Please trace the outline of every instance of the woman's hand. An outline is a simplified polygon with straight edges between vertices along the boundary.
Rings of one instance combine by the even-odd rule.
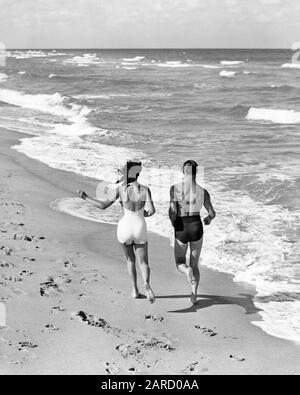
[[[84,200],[89,196],[84,192],[85,191],[79,190],[77,191],[77,192],[80,198]]]

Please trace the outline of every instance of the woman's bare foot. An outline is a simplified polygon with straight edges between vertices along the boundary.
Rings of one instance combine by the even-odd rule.
[[[198,302],[197,297],[192,291],[190,298],[191,303],[194,305],[196,305]]]
[[[140,299],[142,296],[139,291],[134,289],[132,292],[132,294],[131,294],[133,299]]]
[[[151,304],[155,303],[155,296],[153,291],[148,283],[144,284],[145,291],[147,298],[150,302]]]
[[[194,285],[196,282],[196,280],[194,276],[193,270],[190,266],[187,270],[187,279],[190,284]]]

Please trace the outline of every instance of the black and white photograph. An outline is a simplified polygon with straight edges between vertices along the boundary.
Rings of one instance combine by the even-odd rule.
[[[98,376],[98,389],[136,392],[140,375],[148,378],[145,389],[200,390],[202,376],[260,375],[300,375],[300,1],[292,0],[0,0],[0,375]]]

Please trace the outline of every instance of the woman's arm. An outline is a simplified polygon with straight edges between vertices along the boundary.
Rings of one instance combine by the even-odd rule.
[[[155,208],[152,198],[151,192],[149,188],[147,188],[147,201],[148,210],[145,210],[144,212],[144,216],[148,218],[154,215],[156,211]]]
[[[177,202],[175,198],[175,189],[173,185],[170,190],[170,202],[169,213],[169,217],[173,226],[174,226],[175,222],[176,221],[178,212],[177,211]]]
[[[78,193],[79,197],[95,206],[96,207],[102,210],[104,210],[111,206],[118,198],[119,197],[119,193],[118,190],[115,197],[113,200],[109,200],[104,202],[102,202],[96,199],[90,197],[83,191],[80,190],[76,192]]]
[[[215,211],[211,202],[210,193],[209,195],[208,191],[204,190],[204,205],[209,214],[204,220],[205,225],[209,225],[216,216],[216,215]]]

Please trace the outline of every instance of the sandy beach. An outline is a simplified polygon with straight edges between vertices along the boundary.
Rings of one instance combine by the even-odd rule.
[[[54,170],[11,149],[23,135],[0,129],[0,174],[1,180],[0,201],[1,211],[0,230],[1,234],[0,251],[0,300],[5,303],[7,312],[7,327],[0,329],[0,374],[210,374],[300,374],[300,346],[292,342],[270,336],[250,323],[261,319],[252,301],[255,290],[246,284],[235,284],[230,275],[220,273],[201,267],[200,302],[192,308],[189,301],[189,287],[184,277],[180,276],[175,269],[172,251],[169,240],[150,234],[150,257],[153,287],[157,295],[157,302],[151,306],[147,300],[132,300],[130,296],[130,286],[121,249],[116,240],[116,230],[114,226],[90,222],[55,212],[50,209],[50,203],[56,199],[73,196],[78,186],[92,193],[95,189],[96,181],[71,173]]]

